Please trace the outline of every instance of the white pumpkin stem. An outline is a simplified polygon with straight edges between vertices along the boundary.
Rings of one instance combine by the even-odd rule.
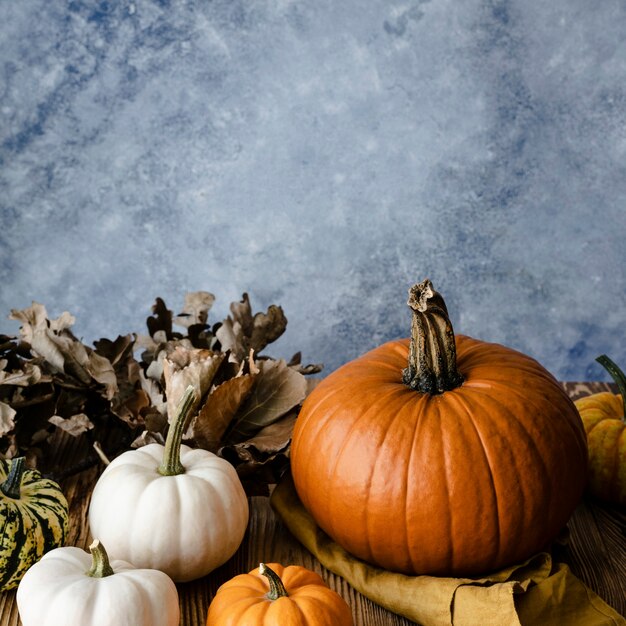
[[[95,578],[102,578],[115,574],[110,564],[107,552],[102,544],[96,539],[89,547],[92,557],[92,565],[90,570],[85,575]]]
[[[195,400],[195,392],[194,387],[190,385],[186,389],[178,406],[167,435],[162,463],[158,469],[159,473],[165,476],[175,476],[185,473],[185,469],[180,460],[180,451],[183,435],[187,427],[188,417]]]
[[[622,421],[626,423],[626,375],[613,360],[606,355],[601,355],[595,359],[599,363],[606,369],[613,379],[617,386],[623,402],[623,408],[624,414],[622,417]]]
[[[413,312],[408,367],[403,370],[403,382],[412,389],[422,393],[436,394],[451,390],[461,385],[464,378],[456,368],[456,350],[454,334],[445,303],[441,295],[435,291],[430,280],[426,280],[411,287],[407,304]]]
[[[282,597],[288,597],[288,594],[282,581],[278,575],[270,568],[262,562],[259,567],[259,573],[268,579],[270,589],[266,596],[269,600],[274,601]]]
[[[0,491],[6,496],[13,499],[19,499],[21,494],[21,485],[23,476],[25,469],[25,457],[19,457],[12,460],[9,472],[7,478],[0,486]]]

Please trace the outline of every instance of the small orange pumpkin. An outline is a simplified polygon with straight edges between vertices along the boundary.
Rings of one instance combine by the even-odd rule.
[[[584,429],[576,408],[554,377],[532,358],[509,348],[454,334],[443,299],[427,279],[410,290],[408,303],[413,313],[410,339],[389,342],[346,364],[325,378],[305,400],[294,429],[291,451],[292,474],[299,498],[321,528],[350,553],[385,569],[410,574],[461,576],[480,574],[524,561],[556,537],[580,500],[587,478],[587,449]]]
[[[589,452],[589,492],[600,499],[626,506],[626,375],[609,357],[603,355],[595,359],[603,365],[612,376],[618,387],[619,393],[602,392],[578,399],[575,403],[583,422],[587,436]]]
[[[331,625],[336,626],[352,626],[353,622],[350,609],[344,600],[335,592],[327,587],[319,575],[303,567],[294,565],[285,567],[279,564],[262,565],[248,574],[239,575],[228,581],[219,588],[209,608],[207,626],[313,626]]]

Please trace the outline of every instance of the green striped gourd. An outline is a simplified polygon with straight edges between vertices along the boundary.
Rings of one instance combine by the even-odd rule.
[[[17,586],[26,571],[48,551],[62,545],[65,541],[68,530],[68,504],[58,484],[51,480],[43,478],[39,471],[26,469],[24,464],[25,459],[21,456],[11,462],[0,460],[0,591],[11,589]]]

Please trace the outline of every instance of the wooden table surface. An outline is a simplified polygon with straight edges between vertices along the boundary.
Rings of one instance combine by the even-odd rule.
[[[299,564],[319,572],[328,584],[345,598],[352,608],[355,626],[407,626],[414,623],[389,612],[374,604],[356,592],[341,579],[323,568],[284,528],[271,509],[267,498],[255,497],[251,499],[249,527],[242,545],[232,559],[205,578],[193,582],[178,585],[181,607],[181,626],[201,626],[205,624],[208,606],[218,587],[233,576],[257,567],[260,562],[280,562],[284,564]],[[571,535],[570,544],[557,556],[568,563],[574,573],[620,613],[626,616],[626,512],[585,499],[576,510],[569,523]],[[86,549],[91,541],[87,521],[87,513],[91,490],[103,467],[95,467],[66,479],[62,484],[70,505],[71,528],[68,543]],[[0,594],[0,626],[16,626],[20,624],[14,591]],[[573,398],[609,388],[604,383],[566,383],[566,388]],[[59,456],[77,454],[72,440],[68,436],[58,451]]]

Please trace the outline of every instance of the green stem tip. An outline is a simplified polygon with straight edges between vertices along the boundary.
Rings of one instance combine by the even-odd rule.
[[[599,363],[606,369],[613,379],[617,386],[619,393],[622,397],[624,414],[622,417],[622,421],[626,422],[626,375],[619,367],[619,366],[606,355],[601,355],[595,359]]]
[[[13,499],[19,499],[21,494],[20,492],[23,476],[26,469],[25,464],[25,457],[19,457],[12,460],[9,472],[7,478],[0,486],[0,491],[6,496]]]
[[[95,578],[102,578],[115,574],[110,564],[107,552],[102,544],[96,539],[89,547],[92,557],[92,565],[90,569],[86,574],[87,576]]]
[[[186,473],[180,459],[180,449],[183,435],[188,425],[188,419],[192,408],[195,402],[195,391],[193,386],[189,385],[186,389],[180,402],[177,408],[176,413],[170,425],[165,444],[163,460],[158,469],[159,473],[165,476],[174,476]]]
[[[262,562],[259,567],[259,573],[268,579],[270,588],[266,596],[269,600],[274,601],[282,597],[288,597],[288,594],[282,581],[278,575],[270,568]]]

